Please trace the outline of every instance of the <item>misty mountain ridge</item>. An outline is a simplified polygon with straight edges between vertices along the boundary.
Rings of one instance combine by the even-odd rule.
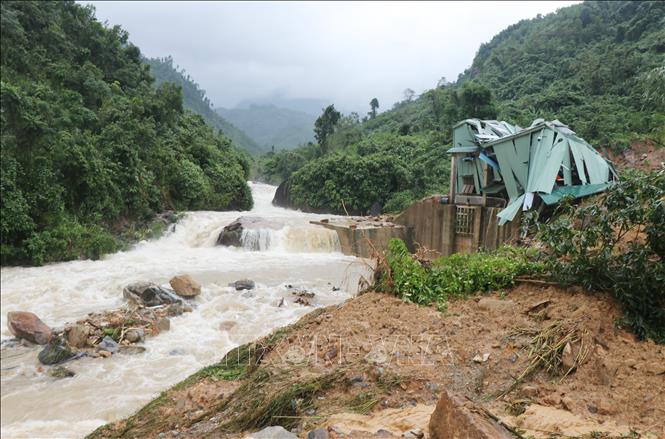
[[[172,57],[168,56],[164,58],[144,58],[143,62],[150,66],[150,70],[156,81],[156,85],[166,82],[174,83],[182,88],[184,106],[194,112],[202,116],[207,123],[214,128],[222,131],[239,148],[251,154],[259,154],[265,152],[252,138],[217,113],[212,108],[212,104],[205,92],[185,71],[174,65]]]
[[[288,98],[276,93],[276,95],[257,98],[244,99],[237,104],[233,109],[248,109],[253,106],[274,106],[278,108],[287,109],[305,113],[318,117],[326,106],[330,105],[332,101],[327,99],[311,98]]]
[[[215,110],[220,116],[227,120],[246,133],[265,150],[271,150],[274,145],[275,150],[293,148],[297,146],[314,140],[313,131],[316,115],[288,108],[281,108],[273,104],[264,105],[252,103],[243,108],[237,108],[229,109],[220,107]]]

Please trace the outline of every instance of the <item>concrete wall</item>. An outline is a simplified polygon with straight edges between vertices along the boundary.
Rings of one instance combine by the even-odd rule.
[[[395,223],[405,226],[411,230],[411,238],[414,246],[420,246],[437,251],[445,256],[455,253],[468,253],[483,249],[493,250],[503,243],[509,242],[517,237],[519,232],[519,221],[515,220],[503,226],[498,226],[497,214],[502,208],[492,207],[462,205],[473,215],[473,222],[468,233],[456,233],[457,205],[440,203],[441,196],[431,196],[413,204],[393,220]]]
[[[400,239],[404,241],[410,249],[413,247],[410,229],[404,226],[392,224],[379,227],[354,227],[349,224],[340,224],[316,222],[311,222],[336,231],[340,241],[341,249],[344,254],[367,258],[375,257],[375,252],[384,252],[387,248],[389,241],[394,238]]]

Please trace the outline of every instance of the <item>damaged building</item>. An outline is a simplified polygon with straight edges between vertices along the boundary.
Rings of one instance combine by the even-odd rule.
[[[527,128],[492,120],[467,119],[454,126],[453,133],[453,146],[448,151],[452,157],[450,189],[448,197],[434,196],[413,204],[394,220],[409,229],[409,241],[447,255],[458,252],[471,252],[480,248],[493,249],[502,243],[516,237],[519,227],[518,212],[553,205],[568,196],[578,198],[602,192],[618,177],[615,168],[591,146],[558,120],[548,122],[538,118]]]

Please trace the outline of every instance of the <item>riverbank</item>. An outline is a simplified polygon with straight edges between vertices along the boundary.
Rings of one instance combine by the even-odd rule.
[[[429,434],[430,416],[443,393],[465,397],[525,437],[573,436],[600,437],[621,437],[635,431],[634,437],[663,437],[665,430],[661,420],[665,417],[665,349],[649,341],[637,341],[634,335],[614,324],[621,316],[619,308],[607,296],[586,294],[569,289],[523,285],[503,293],[450,302],[445,312],[409,304],[386,294],[367,293],[337,305],[315,310],[296,323],[228,353],[222,361],[201,370],[162,394],[133,416],[99,429],[88,437],[239,437],[270,425],[282,425],[302,437],[320,427],[330,437],[416,437]],[[561,363],[570,365],[567,375],[534,364],[532,352],[543,337],[566,340],[571,344],[564,352]]]

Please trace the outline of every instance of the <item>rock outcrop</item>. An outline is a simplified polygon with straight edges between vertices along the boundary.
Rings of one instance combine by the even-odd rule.
[[[7,314],[8,328],[12,334],[19,338],[21,338],[37,344],[43,345],[48,343],[53,338],[53,332],[47,325],[40,320],[38,316],[30,312],[16,311],[18,312],[10,312]]]
[[[514,439],[513,435],[505,428],[492,419],[476,404],[460,395],[453,394],[444,390],[430,419],[429,427],[430,439],[439,439],[461,438],[470,439]]]
[[[128,300],[142,306],[155,306],[176,303],[182,303],[182,299],[173,293],[163,288],[156,284],[149,282],[136,282],[126,286],[123,290],[123,296]]]
[[[188,274],[183,275],[175,276],[169,282],[176,294],[182,297],[187,298],[191,298],[196,296],[200,294],[201,290],[201,285],[197,282]]]
[[[229,284],[229,286],[234,288],[238,291],[245,290],[250,290],[255,288],[255,283],[253,280],[247,279],[243,279],[239,280]]]
[[[271,221],[260,217],[242,216],[223,228],[218,237],[217,241],[217,245],[233,246],[238,247],[243,247],[244,245],[242,238],[244,230],[278,230],[284,227],[283,224],[275,221]],[[259,250],[258,248],[254,248],[254,250]]]

